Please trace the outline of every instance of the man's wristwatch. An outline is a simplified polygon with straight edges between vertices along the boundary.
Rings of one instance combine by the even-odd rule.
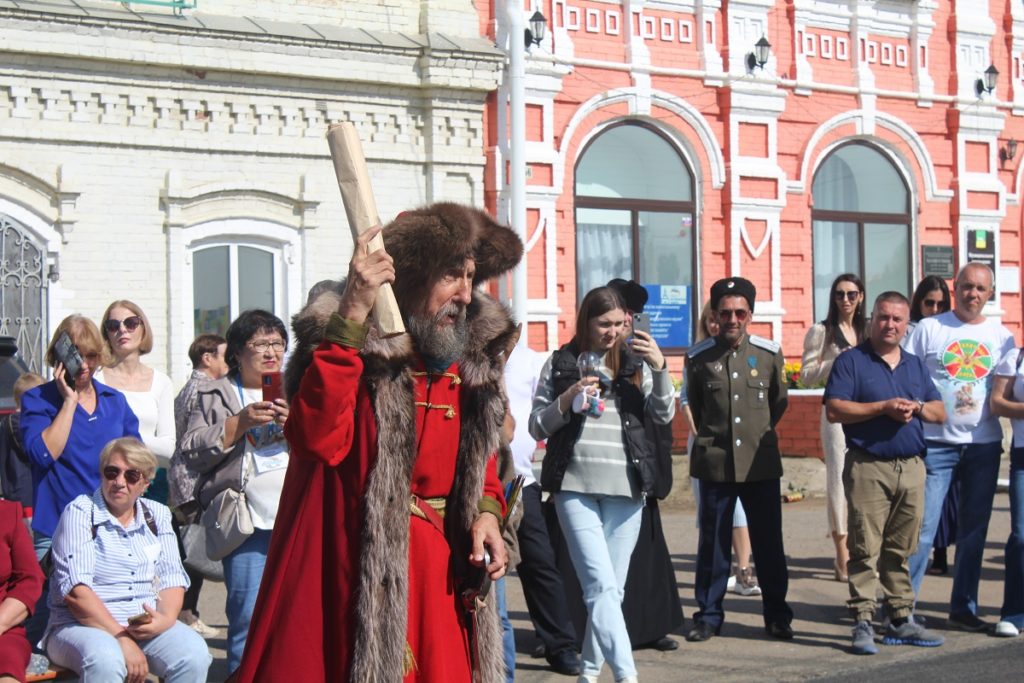
[[[918,414],[919,415],[923,414],[923,409],[925,405],[925,401],[918,399],[917,402],[919,407]]]

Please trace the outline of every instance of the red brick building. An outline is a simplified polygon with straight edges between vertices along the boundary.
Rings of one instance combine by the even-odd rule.
[[[680,350],[687,345],[709,285],[719,277],[738,274],[754,281],[759,292],[752,332],[780,340],[788,359],[799,359],[806,327],[824,316],[829,285],[836,274],[853,270],[865,279],[869,300],[886,288],[910,292],[924,274],[949,274],[969,259],[989,260],[997,274],[997,293],[986,312],[1019,333],[1021,322],[1021,164],[1014,140],[1024,138],[1024,3],[1003,0],[668,0],[660,1],[556,0],[524,4],[526,16],[539,9],[548,19],[547,36],[526,58],[528,339],[535,348],[550,349],[570,338],[575,306],[584,292],[612,277],[633,277],[661,295],[662,345]],[[507,82],[490,102],[487,196],[501,216],[506,210],[509,151]],[[504,2],[481,3],[482,28],[504,46],[508,23]],[[760,66],[753,52],[761,37],[771,44],[767,61]],[[999,70],[991,92],[986,89],[985,70]]]

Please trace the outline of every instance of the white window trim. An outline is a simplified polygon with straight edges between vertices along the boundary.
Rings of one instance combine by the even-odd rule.
[[[195,337],[193,299],[192,254],[199,249],[221,245],[248,246],[271,252],[274,256],[275,314],[287,324],[293,314],[300,309],[302,298],[301,267],[302,240],[300,230],[269,221],[250,219],[220,219],[169,231],[169,273],[172,295],[169,299],[169,349],[175,349],[168,360],[171,378],[178,383],[184,382],[192,369],[185,351]],[[237,311],[237,294],[233,292],[232,311]]]

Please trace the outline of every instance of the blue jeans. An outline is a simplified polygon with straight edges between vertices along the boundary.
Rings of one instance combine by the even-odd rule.
[[[920,595],[920,588],[927,566],[944,502],[954,474],[958,475],[961,483],[955,562],[955,573],[949,608],[949,615],[976,614],[982,560],[997,482],[1002,447],[1000,442],[972,444],[950,444],[928,440],[925,461],[926,471],[924,515],[917,551],[910,557],[909,566],[915,596]]]
[[[225,610],[228,622],[227,651],[228,670],[232,672],[240,666],[253,610],[258,593],[268,552],[271,535],[271,530],[256,529],[254,533],[238,548],[223,559],[223,567],[227,594]]]
[[[1011,451],[1010,482],[1009,494],[1010,500],[1011,531],[1005,547],[1005,559],[1004,594],[1001,612],[1001,619],[1009,622],[1019,629],[1024,629],[1024,447],[1013,447]]]
[[[554,502],[572,562],[581,585],[588,615],[582,655],[582,673],[595,676],[599,675],[606,657],[616,680],[637,675],[631,645],[621,607],[631,556],[639,534],[643,506],[641,500],[618,496],[591,495],[565,491],[554,494]]]
[[[507,683],[513,683],[515,667],[515,653],[516,655],[514,632],[512,625],[509,619],[507,609],[505,576],[494,583],[493,587],[503,635],[503,646]]]
[[[121,646],[116,638],[101,629],[77,624],[69,624],[56,630],[47,637],[47,654],[52,662],[72,670],[79,674],[82,683],[123,681],[128,674]],[[167,683],[202,683],[207,680],[207,673],[213,659],[203,638],[191,628],[180,622],[176,622],[171,628],[152,639],[136,641],[146,657],[150,671],[163,679]]]

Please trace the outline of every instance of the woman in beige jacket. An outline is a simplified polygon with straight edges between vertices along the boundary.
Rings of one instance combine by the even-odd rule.
[[[865,307],[863,283],[857,275],[846,273],[837,277],[830,288],[828,314],[824,320],[813,325],[805,336],[800,379],[805,387],[824,385],[835,359],[841,352],[863,341],[865,337]],[[829,527],[835,546],[834,575],[836,581],[847,582],[847,510],[842,478],[845,459],[845,440],[841,425],[828,423],[823,409],[820,428],[827,474],[826,486]]]

